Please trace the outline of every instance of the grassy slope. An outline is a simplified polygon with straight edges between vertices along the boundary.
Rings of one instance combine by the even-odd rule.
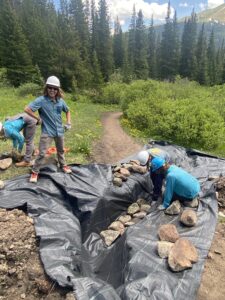
[[[116,107],[99,105],[88,103],[74,102],[70,100],[70,95],[66,95],[65,99],[71,111],[72,123],[72,129],[65,134],[65,146],[71,150],[66,155],[67,163],[86,163],[91,150],[91,143],[100,136],[102,129],[100,121],[100,116],[103,111],[116,110]],[[16,91],[10,88],[0,88],[0,121],[3,121],[7,116],[11,116],[20,112],[23,112],[25,106],[35,98],[31,95],[24,98],[18,97]],[[7,171],[0,171],[0,179],[3,180],[11,178],[15,176],[28,173],[30,170],[27,168],[16,168],[15,166],[11,166]],[[0,153],[11,151],[12,146],[12,142],[8,140],[5,142],[0,140]],[[38,127],[35,138],[35,145],[37,148],[40,135],[40,127]],[[65,121],[65,114],[64,119]]]

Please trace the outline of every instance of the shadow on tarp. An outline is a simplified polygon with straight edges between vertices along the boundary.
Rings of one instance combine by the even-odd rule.
[[[181,225],[178,216],[169,216],[157,210],[158,203],[154,203],[150,212],[143,220],[127,229],[123,236],[118,238],[112,246],[106,247],[99,234],[103,230],[107,229],[110,223],[127,210],[128,206],[140,197],[151,200],[152,185],[149,175],[132,174],[121,188],[113,186],[111,166],[102,164],[76,165],[72,166],[73,173],[70,175],[58,172],[55,166],[49,166],[41,171],[40,178],[36,185],[28,182],[29,176],[20,176],[6,182],[5,189],[0,191],[0,208],[13,208],[20,207],[26,204],[29,215],[34,218],[36,234],[40,239],[40,254],[46,273],[63,287],[72,287],[78,300],[96,299],[101,300],[124,299],[159,299],[194,300],[199,285],[205,259],[211,244],[217,220],[217,202],[215,196],[215,187],[212,181],[208,180],[209,176],[225,175],[225,161],[219,158],[203,155],[194,151],[191,152],[182,147],[161,142],[158,145],[155,141],[155,146],[162,148],[170,153],[173,160],[177,165],[181,166],[198,178],[202,187],[200,202],[197,213],[198,217],[197,227],[188,228]],[[192,269],[177,273],[171,272],[166,259],[161,259],[157,253],[158,231],[160,224],[171,223],[175,224],[181,237],[188,238],[198,248],[199,260]],[[137,155],[132,155],[127,161]]]

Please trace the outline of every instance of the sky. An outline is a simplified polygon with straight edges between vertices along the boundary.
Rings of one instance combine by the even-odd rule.
[[[155,24],[163,23],[165,20],[168,4],[168,0],[113,0],[106,0],[109,9],[109,13],[112,21],[118,16],[123,30],[126,30],[129,24],[133,9],[133,6],[135,3],[136,11],[142,10],[144,17],[145,25],[148,26],[150,22],[152,14]],[[171,6],[171,18],[176,10],[178,19],[186,16],[190,16],[194,7],[195,12],[198,13],[204,10],[218,6],[225,3],[225,0],[170,0]],[[60,0],[55,0],[53,1],[57,2]],[[99,0],[95,0],[97,4]]]

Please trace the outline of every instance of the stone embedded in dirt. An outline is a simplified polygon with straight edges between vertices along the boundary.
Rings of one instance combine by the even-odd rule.
[[[3,170],[7,169],[8,168],[12,165],[12,158],[8,158],[0,160],[0,169]]]
[[[140,208],[138,204],[136,203],[131,204],[128,208],[127,211],[128,214],[132,215],[140,211]]]
[[[148,204],[148,203],[145,199],[141,198],[140,198],[136,201],[139,206],[141,206],[143,204]]]
[[[171,205],[165,210],[165,214],[172,215],[178,215],[180,213],[181,209],[181,205],[179,200],[175,200],[177,201],[173,201]]]
[[[161,241],[166,241],[174,243],[175,242],[179,239],[179,235],[176,226],[173,224],[163,224],[165,225],[161,225],[158,231],[158,234]]]
[[[208,259],[213,259],[213,256],[211,252],[209,252],[207,256]]]
[[[137,218],[136,218],[132,218],[131,221],[125,223],[125,226],[128,226],[126,227],[131,226],[136,224],[141,220]]]
[[[147,167],[143,166],[133,165],[131,171],[135,172],[136,173],[145,174],[147,171]]]
[[[127,221],[128,222],[133,218],[129,215],[123,215],[119,217],[118,220],[119,221],[123,223],[124,225]]]
[[[127,181],[128,178],[124,175],[118,172],[115,172],[114,174],[114,178],[119,178],[123,180],[121,181]]]
[[[121,174],[127,177],[129,177],[131,175],[129,171],[127,169],[123,168],[121,168],[120,171]]]
[[[5,181],[0,180],[0,189],[3,189],[5,185],[4,182]]]
[[[122,179],[120,178],[114,177],[113,180],[113,184],[116,186],[121,187],[122,185]]]
[[[102,238],[103,238],[106,245],[109,246],[120,236],[120,232],[113,230],[110,229],[110,230],[101,231],[100,234]]]
[[[143,204],[140,206],[140,210],[142,211],[146,211],[144,212],[149,213],[151,208],[152,207],[148,204]]]
[[[140,161],[138,160],[130,160],[130,164],[135,165],[141,166],[140,165]]]
[[[169,253],[168,262],[171,269],[176,272],[182,271],[189,268],[192,268],[192,263],[196,263],[198,260],[198,255],[197,250],[195,247],[189,240],[181,238],[182,239],[177,240]]]
[[[139,211],[141,212],[138,212],[134,214],[133,213],[133,217],[141,219],[142,219],[148,214],[144,211]]]
[[[48,281],[44,279],[37,278],[36,277],[35,282],[38,288],[38,290],[45,294],[48,294],[52,287],[52,283],[51,283]]]
[[[182,202],[185,204],[183,205],[191,208],[197,208],[199,204],[199,200],[197,196],[196,198],[195,198],[191,201],[186,201]]]
[[[190,209],[185,209],[187,210],[184,210],[180,218],[180,221],[185,225],[191,227],[196,225],[197,221],[197,216],[196,212]]]
[[[111,229],[117,231],[122,235],[124,232],[125,231],[124,224],[118,220],[119,221],[115,221],[110,224],[108,228],[109,229]]]
[[[165,241],[158,241],[157,247],[158,253],[161,258],[166,258],[168,257],[171,250],[174,244],[174,243],[169,242]]]

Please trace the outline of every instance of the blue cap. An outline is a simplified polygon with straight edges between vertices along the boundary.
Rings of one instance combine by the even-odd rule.
[[[152,159],[151,164],[151,168],[152,172],[154,172],[163,166],[166,162],[163,158],[159,157],[156,157]]]

